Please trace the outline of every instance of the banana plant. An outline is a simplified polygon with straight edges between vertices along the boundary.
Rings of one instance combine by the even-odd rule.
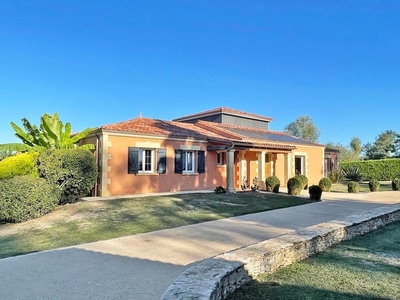
[[[38,152],[49,149],[61,149],[76,148],[93,149],[96,147],[92,144],[78,145],[78,142],[90,134],[90,133],[97,128],[88,128],[76,134],[71,134],[71,124],[69,123],[64,124],[60,121],[57,112],[52,116],[46,113],[40,118],[40,127],[33,125],[25,118],[22,119],[22,123],[25,130],[24,130],[14,123],[10,122],[11,126],[14,130],[16,135],[23,143],[18,143],[0,144],[0,151],[38,151]]]

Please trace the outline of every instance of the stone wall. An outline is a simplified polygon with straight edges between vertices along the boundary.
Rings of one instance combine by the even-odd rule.
[[[260,274],[271,273],[278,269],[304,259],[342,241],[364,234],[393,222],[400,220],[400,204],[375,209],[360,215],[349,216],[344,222],[333,221],[312,226],[297,231],[264,241],[207,259],[195,266],[188,269],[179,276],[163,295],[161,300],[187,299],[208,300],[217,300],[224,299],[237,288],[247,283]]]

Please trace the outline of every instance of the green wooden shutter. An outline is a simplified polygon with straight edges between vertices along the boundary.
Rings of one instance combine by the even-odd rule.
[[[157,173],[161,174],[165,174],[166,172],[166,149],[164,148],[158,148],[157,151]]]
[[[135,147],[129,147],[128,150],[128,174],[137,174],[138,172],[138,164],[139,152],[139,148]]]
[[[183,150],[177,149],[175,151],[175,173],[177,173],[182,174],[183,170],[182,164],[182,160]]]
[[[205,171],[205,151],[198,151],[198,166],[197,164],[198,169],[198,173],[204,173]]]

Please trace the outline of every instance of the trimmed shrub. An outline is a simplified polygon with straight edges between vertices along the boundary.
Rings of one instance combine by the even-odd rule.
[[[391,159],[372,160],[349,162],[340,162],[340,167],[341,169],[345,168],[349,166],[354,166],[359,168],[362,175],[368,180],[372,179],[376,179],[380,181],[391,181],[400,175],[400,158],[389,158]]]
[[[303,189],[307,189],[308,185],[308,178],[304,175],[298,174],[300,175],[297,175],[302,183],[303,187]]]
[[[396,191],[399,190],[400,186],[400,178],[396,178],[392,181],[391,186],[392,184],[392,190]]]
[[[79,149],[60,149],[42,152],[38,157],[38,166],[41,176],[46,179],[51,183],[60,186],[62,190],[62,193],[60,203],[70,203],[76,201],[77,198],[88,195],[91,190],[94,186],[97,179],[97,168],[94,156],[89,150]]]
[[[360,181],[364,178],[358,166],[350,165],[348,166],[346,166],[342,167],[342,175],[346,180],[351,181],[359,182]]]
[[[329,179],[333,182],[331,183],[336,183],[340,181],[341,177],[341,172],[339,170],[335,170],[333,171],[332,171],[327,174]]]
[[[220,194],[227,193],[226,189],[221,186],[219,186],[215,188],[214,193],[216,194]]]
[[[319,182],[318,186],[319,185],[321,187],[322,191],[329,192],[330,192],[332,184],[332,181],[327,177],[323,177]]]
[[[377,179],[373,179],[369,181],[368,185],[371,192],[374,192],[379,190],[380,186],[380,182]]]
[[[60,194],[60,190],[57,186],[52,185],[42,178],[36,178],[24,175],[26,176],[18,176],[8,179],[0,180],[0,220],[8,222],[20,222],[39,217],[51,212],[56,206],[59,200]]]
[[[266,180],[266,190],[269,192],[279,193],[280,181],[278,177],[274,176],[269,176]]]
[[[15,155],[10,156],[0,161],[0,179],[5,179],[12,178],[16,176],[27,175],[34,177],[39,177],[39,173],[35,163],[35,161],[39,153],[35,152],[27,152],[25,153],[19,153]]]
[[[359,183],[355,181],[350,181],[348,184],[348,192],[351,193],[358,193],[359,191]]]
[[[309,188],[310,201],[311,200],[315,201],[319,201],[321,200],[322,192],[322,188],[318,185],[311,185]]]
[[[303,184],[299,177],[297,176],[293,176],[295,177],[290,178],[287,183],[288,193],[290,195],[299,195],[301,191],[303,188]]]

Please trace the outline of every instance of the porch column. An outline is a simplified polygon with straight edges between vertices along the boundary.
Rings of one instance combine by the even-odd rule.
[[[234,154],[235,150],[231,149],[227,151],[227,157],[228,155],[227,162],[226,174],[227,182],[227,191],[230,192],[235,192],[234,183]]]
[[[265,177],[265,161],[266,151],[261,151],[258,156],[258,177],[259,181],[258,186],[259,184],[259,190],[264,190],[266,189],[265,182],[266,178]]]
[[[284,155],[284,182],[282,186],[286,186],[288,180],[291,173],[290,169],[291,167],[290,161],[291,155],[287,153],[285,154]]]

